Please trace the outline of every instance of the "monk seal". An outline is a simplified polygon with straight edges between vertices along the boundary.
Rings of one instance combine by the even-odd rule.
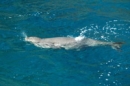
[[[68,50],[69,49],[82,49],[80,48],[91,46],[89,47],[98,46],[110,46],[114,49],[116,50],[120,50],[120,48],[123,43],[124,42],[108,42],[96,40],[89,38],[87,38],[85,37],[79,40],[77,38],[69,37],[59,37],[49,38],[45,38],[41,39],[43,38],[33,37],[25,37],[25,41],[29,42],[33,44],[38,47],[45,48],[51,48],[56,49],[63,48]]]

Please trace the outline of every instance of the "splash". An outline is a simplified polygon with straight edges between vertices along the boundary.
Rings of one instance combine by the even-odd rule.
[[[127,22],[117,21],[119,20],[112,20],[114,21],[110,21],[106,22],[106,24],[102,26],[95,24],[91,24],[80,29],[81,31],[80,36],[76,37],[77,41],[79,39],[83,39],[85,36],[93,39],[99,40],[110,41],[114,41],[116,40],[119,41],[117,40],[121,41],[119,40],[124,41],[130,39],[130,37],[128,35],[130,34],[130,30],[128,29],[130,29],[129,22],[125,23]]]
[[[80,31],[80,35],[76,37],[75,38],[76,41],[80,41],[84,39],[85,37],[85,35],[83,34],[85,34],[87,30],[84,28],[83,27]]]
[[[21,34],[24,39],[24,42],[27,38],[27,36],[25,32],[22,32]]]

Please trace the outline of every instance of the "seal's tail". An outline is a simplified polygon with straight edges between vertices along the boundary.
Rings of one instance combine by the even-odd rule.
[[[123,43],[124,45],[124,42],[123,42],[115,42],[111,44],[112,48],[116,50],[120,51],[120,49]]]

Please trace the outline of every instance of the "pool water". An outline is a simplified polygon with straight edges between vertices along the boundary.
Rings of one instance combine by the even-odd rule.
[[[1,0],[0,3],[0,86],[130,86],[130,25],[130,1],[128,0],[93,0],[54,0]],[[110,42],[124,42],[120,52],[113,49],[109,46],[87,47],[83,49],[79,50],[52,49],[47,49],[39,48],[29,43],[24,41],[24,37],[23,33],[26,33],[27,36],[34,36],[42,38],[59,37],[68,37],[66,36],[74,37],[83,36],[97,40],[105,41]]]

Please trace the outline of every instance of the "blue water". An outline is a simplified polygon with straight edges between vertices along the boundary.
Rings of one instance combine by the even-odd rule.
[[[0,86],[130,86],[130,0],[0,0]],[[52,49],[42,49],[37,47],[32,44],[25,42],[22,33],[25,32],[29,36],[35,36],[43,38],[51,37],[64,36],[71,36],[75,37],[80,35],[84,30],[86,31],[83,35],[90,38],[105,41],[122,42],[126,43],[122,47],[120,52],[117,51],[108,46],[90,47],[83,49],[79,51],[75,50],[68,50],[60,49],[56,50]]]

